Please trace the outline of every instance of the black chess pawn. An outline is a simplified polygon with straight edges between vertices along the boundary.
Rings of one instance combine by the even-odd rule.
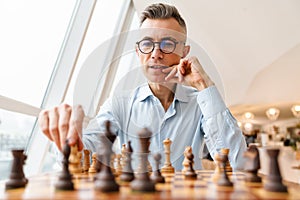
[[[134,179],[134,175],[131,163],[131,157],[133,150],[132,151],[131,141],[128,141],[128,144],[125,153],[125,158],[124,162],[125,164],[123,169],[122,170],[122,174],[120,176],[120,180],[126,182],[130,182]]]
[[[74,185],[72,181],[72,175],[69,170],[69,158],[71,151],[71,149],[68,143],[68,141],[67,140],[63,148],[63,157],[64,155],[62,162],[62,167],[63,167],[62,171],[59,176],[58,179],[57,183],[55,184],[55,188],[58,190],[74,190]]]
[[[232,187],[233,185],[233,184],[229,179],[228,174],[227,176],[227,171],[226,166],[228,161],[228,157],[227,154],[224,154],[220,153],[219,156],[216,157],[220,163],[222,171],[219,178],[217,182],[217,185],[221,186],[225,186]]]
[[[153,172],[150,178],[152,178],[150,179],[156,183],[165,183],[165,179],[161,174],[159,167],[160,162],[161,158],[161,154],[159,153],[157,153],[153,155],[153,157],[155,161],[156,165],[156,169]]]
[[[13,157],[13,161],[10,175],[9,180],[5,183],[6,189],[11,189],[16,188],[25,187],[28,181],[25,177],[23,169],[23,165],[25,164],[25,159],[26,161],[27,157],[23,152],[25,151],[22,149],[20,149],[16,150],[12,150]]]
[[[189,164],[189,165],[184,175],[185,177],[185,179],[193,180],[197,179],[197,175],[194,169],[193,168],[193,161],[194,157],[193,153],[187,153],[187,156],[186,156],[188,160]]]
[[[245,176],[245,181],[248,182],[258,182],[256,183],[262,182],[261,176],[260,178],[258,175],[258,171],[260,168],[260,163],[259,152],[256,146],[257,145],[250,145],[247,150],[244,154],[244,156],[246,159],[245,168],[244,166]]]
[[[95,184],[95,189],[100,191],[103,192],[112,192],[119,191],[119,186],[116,182],[110,166],[111,156],[113,152],[112,149],[112,145],[116,138],[116,137],[117,136],[110,132],[110,122],[106,120],[106,131],[104,134],[100,135],[101,139],[100,140],[102,143],[100,148],[99,153],[103,162],[101,166],[101,171],[97,174]]]
[[[266,177],[266,181],[264,185],[264,188],[269,191],[276,192],[288,192],[287,187],[282,182],[282,178],[279,167],[278,161],[278,157],[280,150],[278,149],[268,149],[266,150],[270,160],[269,161],[269,173]]]
[[[148,171],[147,162],[148,164],[148,156],[149,152],[150,138],[152,134],[146,127],[139,132],[138,133],[140,145],[140,149],[138,153],[139,165],[138,170],[136,174],[135,179],[131,182],[130,186],[133,191],[144,192],[154,192],[155,190],[155,186],[154,182],[150,179]]]

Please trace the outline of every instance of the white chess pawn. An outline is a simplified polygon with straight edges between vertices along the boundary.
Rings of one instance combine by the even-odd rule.
[[[183,166],[182,172],[184,173],[188,170],[189,166],[189,161],[187,157],[188,154],[191,153],[192,153],[192,148],[191,146],[187,146],[185,149],[184,154],[184,160],[182,164]]]
[[[88,171],[90,173],[96,173],[97,171],[97,162],[96,157],[97,159],[97,155],[98,154],[94,153],[92,155],[92,163]]]

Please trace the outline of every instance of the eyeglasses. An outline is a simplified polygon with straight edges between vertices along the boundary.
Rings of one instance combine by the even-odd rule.
[[[152,52],[153,52],[154,48],[155,48],[155,44],[158,44],[159,46],[160,51],[166,54],[170,54],[173,53],[176,48],[176,46],[179,42],[169,39],[164,39],[159,42],[153,42],[152,40],[148,39],[144,39],[136,43],[137,44],[140,51],[144,54],[148,54]]]

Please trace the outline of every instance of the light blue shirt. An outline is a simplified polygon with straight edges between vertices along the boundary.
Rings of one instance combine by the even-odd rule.
[[[243,167],[243,154],[246,149],[246,143],[243,135],[234,118],[226,106],[216,87],[212,86],[199,92],[193,88],[177,84],[174,100],[166,112],[158,98],[154,96],[148,85],[144,84],[137,88],[132,93],[126,94],[121,94],[109,99],[104,103],[95,119],[91,120],[87,128],[83,133],[83,141],[85,148],[89,149],[95,153],[100,146],[99,133],[105,132],[105,121],[110,119],[111,125],[111,131],[117,135],[120,141],[119,150],[121,149],[121,145],[131,139],[133,151],[138,151],[139,143],[137,136],[137,132],[146,127],[152,132],[152,136],[149,149],[151,153],[160,152],[164,160],[164,148],[163,141],[168,138],[172,141],[171,148],[171,162],[173,167],[177,170],[181,170],[184,157],[183,152],[187,146],[192,146],[194,157],[194,165],[195,169],[201,169],[201,159],[204,140],[212,157],[222,148],[230,148],[229,159],[230,163],[233,169],[238,169]],[[149,159],[151,163],[153,162],[150,154]],[[160,161],[163,164],[165,160]]]

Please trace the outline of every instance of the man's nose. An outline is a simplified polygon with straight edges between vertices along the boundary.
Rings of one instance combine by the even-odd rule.
[[[155,43],[153,51],[151,54],[151,57],[155,59],[160,58],[162,58],[163,54],[160,49],[160,45],[157,43]]]

